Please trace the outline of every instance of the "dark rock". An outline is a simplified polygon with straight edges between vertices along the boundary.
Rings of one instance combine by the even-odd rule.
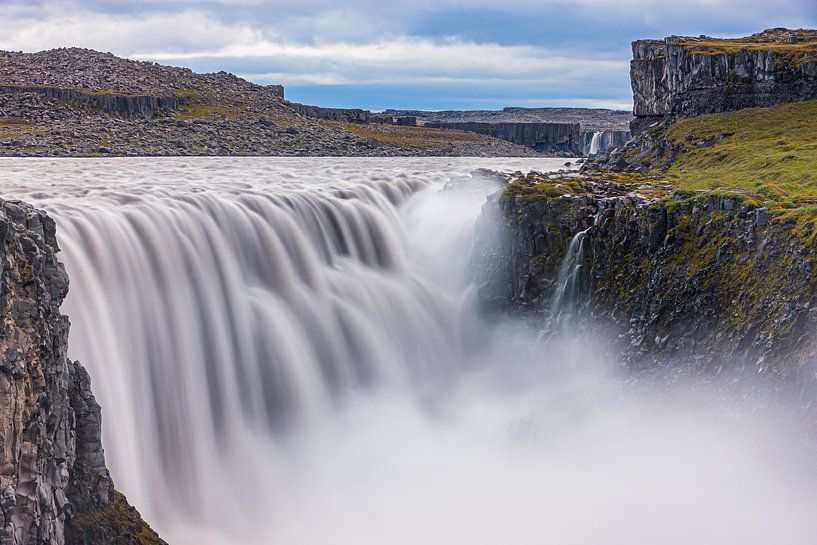
[[[68,319],[59,313],[59,307],[67,293],[68,279],[62,264],[56,259],[57,248],[54,221],[44,213],[24,204],[0,199],[0,316],[2,331],[0,338],[0,509],[0,543],[7,545],[92,545],[162,543],[141,540],[141,535],[124,533],[97,540],[87,536],[77,538],[72,529],[75,521],[90,513],[109,512],[112,505],[127,505],[117,499],[106,465],[101,440],[101,420],[100,409],[91,392],[88,374],[80,364],[67,359]],[[109,524],[115,521],[102,517],[94,519],[101,524]],[[128,506],[139,520],[138,513]]]

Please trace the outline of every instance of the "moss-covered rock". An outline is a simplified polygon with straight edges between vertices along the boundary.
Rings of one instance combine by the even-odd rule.
[[[124,495],[119,492],[114,492],[112,501],[108,505],[91,509],[77,514],[66,524],[65,539],[66,545],[167,545],[150,526],[144,522],[137,510],[128,503]]]
[[[474,255],[483,259],[473,267],[486,273],[479,285],[484,300],[498,308],[540,313],[545,321],[566,249],[575,234],[589,227],[584,244],[580,314],[586,327],[610,329],[623,359],[633,366],[648,366],[673,362],[687,369],[716,371],[725,366],[757,369],[781,376],[803,376],[816,359],[817,347],[811,331],[817,330],[817,250],[814,243],[817,212],[808,208],[772,211],[747,193],[728,191],[672,191],[660,186],[647,192],[644,185],[577,180],[582,191],[564,197],[532,199],[529,185],[522,193],[505,191],[505,198],[488,202],[484,215],[498,215],[500,249],[485,251],[486,238],[480,239]],[[487,282],[487,275],[498,274],[507,285]]]

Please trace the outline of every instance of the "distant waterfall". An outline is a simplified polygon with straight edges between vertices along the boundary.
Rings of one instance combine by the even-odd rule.
[[[582,153],[586,156],[590,156],[605,152],[609,149],[623,145],[630,139],[631,135],[629,131],[615,130],[603,130],[605,131],[586,132],[582,133]]]

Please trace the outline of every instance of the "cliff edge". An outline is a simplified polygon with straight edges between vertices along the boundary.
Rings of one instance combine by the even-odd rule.
[[[68,290],[68,276],[55,254],[59,251],[55,235],[55,224],[48,215],[25,204],[0,199],[0,379],[0,543],[4,545],[62,544],[71,545],[142,545],[163,543],[114,488],[106,466],[101,440],[101,414],[90,388],[90,379],[81,364],[67,358],[68,318],[58,310]]]

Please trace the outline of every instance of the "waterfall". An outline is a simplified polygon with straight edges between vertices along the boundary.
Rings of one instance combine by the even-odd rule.
[[[7,194],[44,206],[57,221],[59,242],[71,285],[64,309],[72,321],[68,354],[87,365],[103,413],[103,440],[114,483],[172,545],[340,545],[496,544],[659,542],[680,545],[705,538],[725,544],[768,543],[799,545],[811,539],[817,496],[811,483],[813,456],[792,457],[807,452],[754,410],[745,420],[723,409],[723,399],[708,404],[705,396],[646,395],[619,380],[617,363],[604,361],[596,338],[561,341],[555,334],[544,347],[524,321],[481,316],[465,271],[477,216],[497,186],[495,180],[469,172],[475,168],[556,170],[564,160],[498,159],[176,159],[1,161]],[[584,289],[588,229],[573,237],[562,264],[551,313],[567,322]]]
[[[135,452],[142,467],[138,475],[118,474],[120,484],[158,511],[181,509],[184,516],[199,509],[210,469],[219,466],[219,444],[245,441],[241,432],[272,430],[320,418],[351,391],[372,386],[417,391],[446,384],[447,363],[457,361],[455,309],[445,293],[413,270],[406,257],[406,240],[395,208],[421,187],[400,183],[378,187],[363,186],[323,193],[300,191],[266,194],[248,192],[229,198],[200,193],[156,203],[90,212],[78,217],[59,217],[60,241],[73,282],[66,309],[75,324],[71,338],[72,355],[90,363],[98,387],[121,402],[109,414],[119,422],[145,422],[140,426],[105,429],[115,468],[126,467]]]
[[[581,292],[583,278],[582,273],[584,266],[584,248],[587,235],[591,228],[588,228],[579,232],[572,238],[561,264],[558,276],[557,287],[553,294],[551,301],[551,320],[554,325],[567,324],[571,321],[575,307]]]
[[[600,150],[602,145],[602,138],[603,132],[594,132],[589,146],[588,153],[589,155],[593,155],[597,154]]]
[[[610,149],[625,144],[631,137],[630,132],[621,130],[602,130],[604,131],[584,132],[582,136],[583,145],[582,146],[583,155],[590,156],[605,152]]]

